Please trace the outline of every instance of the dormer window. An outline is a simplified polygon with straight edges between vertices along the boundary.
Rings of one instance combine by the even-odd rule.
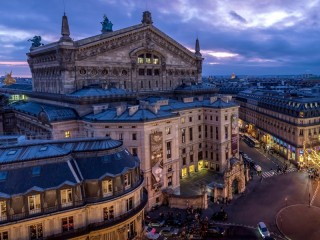
[[[62,207],[64,207],[71,206],[72,204],[72,189],[70,188],[68,189],[64,189],[60,191],[61,195],[61,203]]]
[[[131,178],[129,177],[131,177],[129,173],[127,174],[125,174],[124,177],[124,184],[125,190],[129,189],[131,186]]]
[[[41,212],[41,207],[40,194],[38,194],[34,195],[28,196],[28,204],[29,214],[35,214]]]
[[[7,218],[7,210],[6,201],[0,201],[0,221],[6,220]]]
[[[102,185],[103,197],[109,196],[113,194],[113,181],[111,180],[104,180],[103,182],[102,180]]]

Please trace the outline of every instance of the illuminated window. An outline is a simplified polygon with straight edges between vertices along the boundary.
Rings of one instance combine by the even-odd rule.
[[[65,131],[65,138],[70,138],[71,136],[71,132],[69,131]]]
[[[114,219],[114,207],[112,206],[108,207],[105,207],[103,210],[103,216],[105,221],[108,220]]]
[[[30,238],[31,240],[36,239],[42,239],[43,237],[43,231],[42,224],[34,224],[36,225],[31,225],[29,228],[30,234]]]
[[[7,218],[7,210],[6,201],[0,201],[0,220],[6,220]]]
[[[171,127],[167,127],[165,128],[166,132],[167,135],[171,134]]]
[[[73,230],[74,228],[73,216],[68,217],[62,218],[62,232],[65,232]]]
[[[157,56],[153,56],[153,64],[159,64],[159,58]]]
[[[126,190],[131,187],[131,177],[129,173],[127,174],[125,174],[124,177],[124,184],[125,190]]]
[[[181,119],[181,123],[185,123],[185,117],[182,117]]]
[[[146,59],[145,60],[147,64],[151,64],[151,54],[146,54]]]
[[[64,207],[71,206],[72,204],[72,189],[63,189],[65,190],[61,190],[61,201],[62,207]]]
[[[28,200],[29,214],[33,214],[38,213],[41,211],[41,207],[40,194],[38,194],[36,195],[28,196]]]
[[[102,181],[102,185],[103,195],[104,197],[109,196],[113,194],[113,184],[112,180],[104,180],[106,181]]]
[[[142,54],[138,56],[138,64],[143,64],[144,62],[144,54]]]

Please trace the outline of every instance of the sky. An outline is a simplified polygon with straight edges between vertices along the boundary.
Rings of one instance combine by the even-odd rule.
[[[113,22],[113,31],[141,23],[143,11],[148,10],[152,13],[153,25],[189,49],[193,51],[196,38],[199,37],[201,52],[204,58],[203,67],[203,75],[230,75],[234,73],[238,75],[277,75],[300,74],[320,74],[320,0],[196,0],[45,0],[0,0],[0,76],[12,71],[14,76],[31,77],[26,54],[32,44],[27,40],[36,35],[40,35],[44,44],[60,40],[61,20],[64,10],[68,17],[71,37],[76,40],[99,34],[104,13]]]

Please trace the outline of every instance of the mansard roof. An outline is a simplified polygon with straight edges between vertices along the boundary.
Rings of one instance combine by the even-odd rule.
[[[129,109],[125,110],[122,114],[117,114],[117,109],[115,108],[111,108],[97,114],[92,113],[84,117],[84,120],[95,121],[100,121],[121,122],[132,122],[136,121],[140,122],[149,121],[165,118],[169,118],[176,117],[178,115],[170,112],[159,110],[158,112],[154,112],[148,109],[143,109],[139,108],[135,113],[131,114],[130,115]]]
[[[115,108],[109,108],[105,109],[98,113],[92,113],[87,115],[82,119],[89,121],[114,122],[142,122],[153,121],[162,119],[178,117],[178,112],[189,109],[202,108],[208,108],[221,109],[226,108],[237,107],[238,105],[233,101],[225,99],[225,100],[220,96],[219,96],[212,99],[208,98],[204,99],[197,99],[193,97],[188,98],[183,101],[174,99],[170,99],[161,97],[151,97],[145,98],[140,101],[140,105],[134,106],[124,106],[122,110]],[[136,107],[136,109],[132,111],[131,107]]]
[[[13,109],[20,112],[26,113],[33,116],[39,116],[41,112],[44,112],[49,123],[50,122],[61,121],[77,119],[78,117],[76,111],[70,108],[52,105],[35,102],[28,102],[20,101],[12,104],[9,106]]]
[[[129,170],[129,169],[133,169],[139,167],[139,162],[136,157],[132,156],[127,149],[124,149],[115,153],[102,156],[89,157],[83,158],[77,158],[77,162],[80,171],[84,179],[101,179],[105,177],[114,177],[118,175],[123,174]]]
[[[33,190],[39,192],[50,189],[54,189],[58,188],[67,181],[68,181],[70,185],[74,185],[78,183],[75,177],[72,172],[73,171],[67,162],[62,162],[58,163],[54,163],[37,166],[39,167],[39,174],[33,174],[35,166],[32,166],[20,168],[13,168],[6,170],[2,170],[1,173],[6,172],[6,177],[5,181],[0,181],[0,193],[11,195],[16,195],[25,194]]]
[[[47,158],[59,157],[64,156],[70,153],[70,151],[53,145],[45,144],[46,143],[43,144],[31,145],[27,147],[23,145],[19,145],[2,147],[0,149],[0,164],[5,163],[23,161],[33,160]]]
[[[115,88],[101,89],[103,88],[93,87],[85,87],[87,88],[83,88],[68,95],[71,95],[69,96],[81,97],[85,97],[106,96],[110,96],[110,97],[114,96],[118,96],[120,95],[125,96],[129,94],[130,94],[130,92],[124,89]]]
[[[93,179],[98,180],[107,177],[112,178],[120,174],[124,174],[128,171],[139,167],[139,159],[131,155],[129,151],[122,147],[122,142],[105,137],[107,138],[79,139],[32,141],[27,141],[23,143],[5,147],[0,147],[0,197],[8,197],[14,195],[26,194],[32,191],[40,192],[51,189],[57,189],[65,185],[73,186],[83,181]],[[57,158],[60,154],[64,154],[63,158]],[[12,158],[8,159],[12,154]]]
[[[320,97],[301,95],[287,93],[283,93],[275,91],[264,91],[258,90],[260,91],[246,91],[240,92],[237,96],[237,101],[254,101],[256,105],[261,107],[292,116],[305,118],[306,117],[320,117]]]

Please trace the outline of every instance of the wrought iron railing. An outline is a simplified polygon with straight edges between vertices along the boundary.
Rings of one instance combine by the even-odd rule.
[[[7,222],[22,220],[23,219],[35,217],[48,214],[49,213],[53,213],[55,212],[67,210],[79,207],[84,206],[87,204],[93,203],[104,202],[121,196],[131,192],[135,190],[138,187],[142,185],[143,181],[143,177],[141,176],[139,181],[134,184],[130,189],[123,191],[119,191],[110,196],[102,198],[100,197],[88,198],[78,201],[73,201],[71,205],[67,206],[60,204],[53,206],[40,208],[39,211],[32,213],[30,211],[26,211],[22,213],[11,214],[5,215],[0,217],[0,224]]]
[[[70,231],[52,235],[44,239],[47,239],[54,240],[63,239],[67,239],[72,238],[90,233],[90,232],[99,230],[110,227],[125,221],[140,212],[146,205],[148,201],[148,195],[146,190],[144,190],[143,195],[143,197],[139,205],[127,212],[116,217],[115,218],[100,222],[92,223],[84,227],[74,229]]]

